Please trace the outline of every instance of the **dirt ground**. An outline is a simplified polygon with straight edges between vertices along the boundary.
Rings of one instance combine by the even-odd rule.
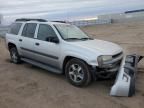
[[[89,86],[85,88],[77,88],[69,84],[65,79],[64,75],[59,75],[51,73],[47,71],[34,66],[28,65],[30,64],[25,63],[18,65],[13,64],[9,62],[9,54],[5,47],[4,41],[1,38],[0,43],[0,108],[143,108],[144,106],[144,60],[139,64],[139,68],[137,77],[136,86],[136,95],[130,98],[126,97],[113,97],[109,96],[110,89],[114,81],[109,80],[103,81],[97,81],[93,83]],[[135,22],[133,23],[112,24],[106,25],[100,25],[81,28],[86,32],[96,38],[111,41],[120,44],[124,48],[126,53],[136,53],[144,56],[144,22]]]

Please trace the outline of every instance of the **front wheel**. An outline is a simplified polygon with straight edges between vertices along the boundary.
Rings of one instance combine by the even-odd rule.
[[[16,48],[14,47],[9,50],[10,52],[11,62],[15,63],[16,64],[20,63],[21,59],[20,61],[20,57]]]
[[[67,80],[73,85],[76,86],[80,87],[88,85],[91,81],[91,74],[89,70],[88,66],[84,61],[74,58],[75,59],[71,59],[66,65],[65,68],[65,72]]]

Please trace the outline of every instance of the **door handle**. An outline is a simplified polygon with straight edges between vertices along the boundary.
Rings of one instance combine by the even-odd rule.
[[[35,43],[35,45],[39,46],[40,44],[39,43]]]
[[[19,39],[20,42],[22,42],[22,39]]]

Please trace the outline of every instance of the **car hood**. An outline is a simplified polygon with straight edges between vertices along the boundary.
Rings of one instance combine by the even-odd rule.
[[[95,39],[94,40],[80,41],[72,42],[73,45],[77,45],[75,46],[78,47],[86,49],[89,51],[92,51],[98,53],[98,52],[102,54],[103,55],[111,55],[116,54],[122,51],[122,48],[118,45],[111,42],[101,40]]]

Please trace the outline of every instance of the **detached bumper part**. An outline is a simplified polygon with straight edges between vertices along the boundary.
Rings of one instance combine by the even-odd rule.
[[[135,82],[137,70],[137,65],[139,61],[143,58],[143,56],[133,55],[126,55],[128,56],[124,57],[122,62],[118,73],[117,76],[116,80],[114,84],[111,89],[110,94],[112,96],[133,96],[135,93]]]

